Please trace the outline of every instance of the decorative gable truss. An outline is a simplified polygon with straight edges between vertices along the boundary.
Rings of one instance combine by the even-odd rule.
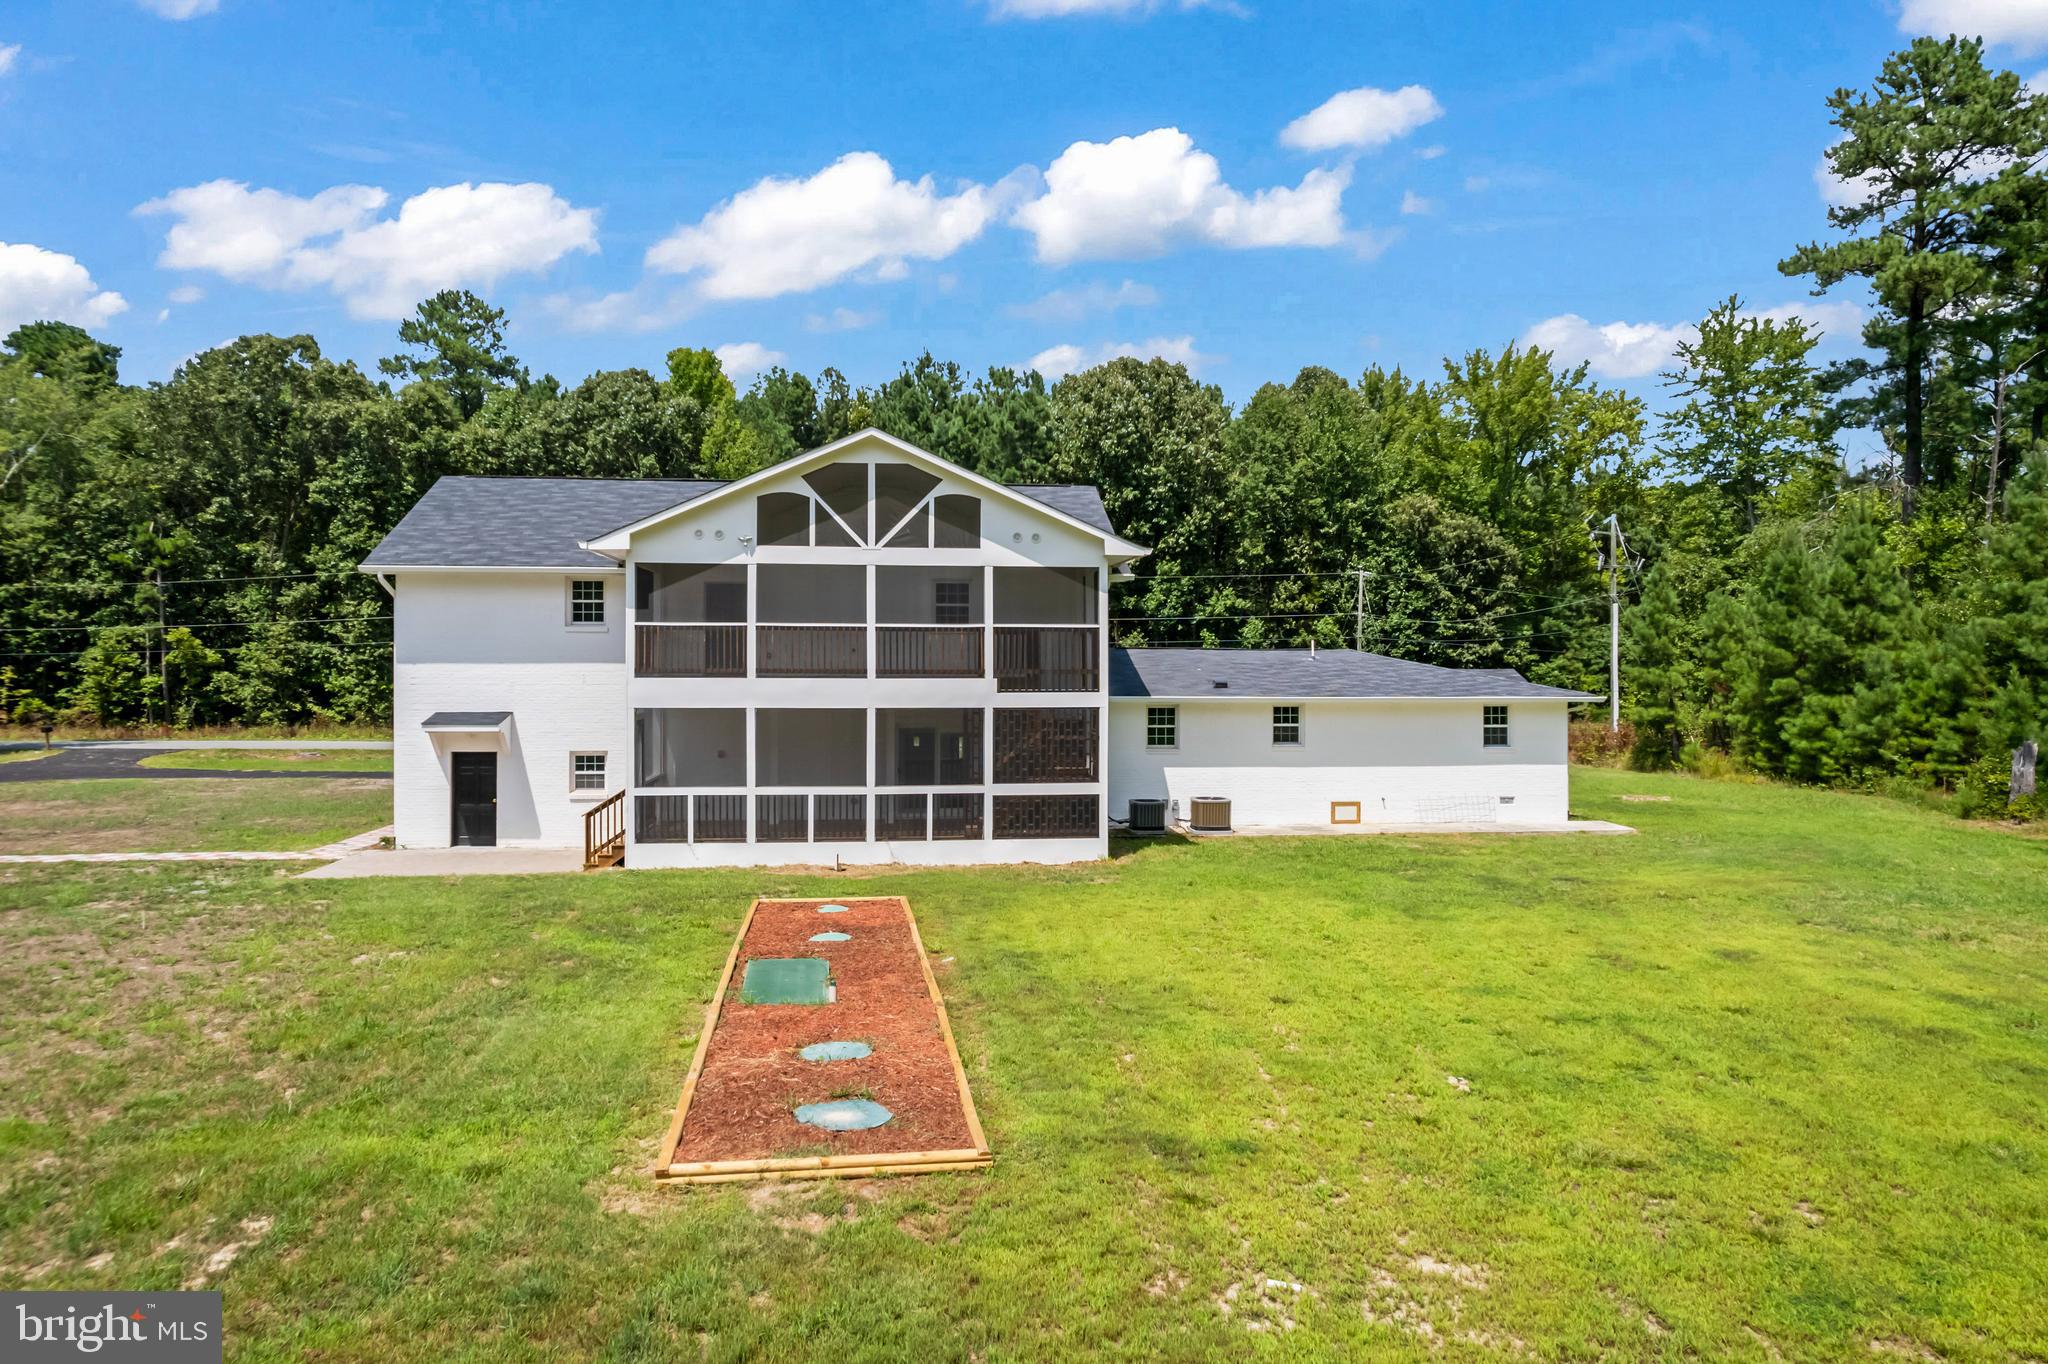
[[[762,546],[788,546],[977,549],[981,542],[981,499],[970,494],[940,492],[940,477],[908,463],[837,462],[821,466],[801,475],[808,491],[769,492],[757,496],[757,529]]]

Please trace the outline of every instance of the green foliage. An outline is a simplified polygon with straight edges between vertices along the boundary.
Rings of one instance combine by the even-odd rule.
[[[466,290],[443,290],[420,303],[413,318],[401,322],[398,333],[401,343],[414,349],[414,354],[389,357],[378,362],[380,371],[387,375],[438,384],[450,394],[463,418],[477,414],[492,389],[525,382],[525,370],[505,348],[504,313]]]
[[[1636,735],[1630,756],[1631,765],[1646,771],[1674,767],[1683,748],[1683,706],[1688,689],[1686,623],[1673,572],[1662,567],[1648,574],[1639,600],[1630,615],[1625,642],[1625,709]]]

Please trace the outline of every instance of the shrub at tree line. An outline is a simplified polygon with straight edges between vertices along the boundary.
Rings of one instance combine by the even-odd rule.
[[[1515,667],[1542,681],[1605,692],[1606,591],[1590,526],[1617,514],[1641,558],[1627,565],[1624,672],[1633,761],[1648,767],[1728,761],[1800,781],[1870,785],[1904,780],[1966,792],[1973,808],[2004,804],[2016,748],[2048,731],[2048,175],[2048,102],[1984,63],[1976,42],[1923,40],[1888,60],[1871,90],[1836,92],[1831,170],[1863,198],[1827,212],[1834,236],[1797,249],[1780,267],[1823,290],[1854,280],[1869,290],[1864,358],[1822,368],[1807,323],[1752,314],[1733,296],[1711,310],[1676,354],[1663,416],[1538,349],[1472,350],[1432,380],[1372,367],[1353,380],[1319,367],[1262,387],[1237,411],[1179,365],[1123,358],[1058,380],[998,367],[977,378],[926,353],[876,387],[770,369],[739,394],[709,350],[672,350],[664,371],[601,371],[573,386],[531,373],[506,351],[503,313],[463,291],[424,300],[375,377],[324,356],[311,336],[250,335],[190,359],[162,384],[123,385],[118,350],[60,322],[20,326],[0,346],[0,712],[109,724],[292,724],[389,716],[390,600],[353,566],[442,474],[733,478],[871,424],[1001,481],[1096,483],[1121,531],[1156,551],[1114,595],[1113,633],[1124,643],[1357,646],[1448,666]],[[1841,443],[1852,429],[1884,452],[1850,469]]]

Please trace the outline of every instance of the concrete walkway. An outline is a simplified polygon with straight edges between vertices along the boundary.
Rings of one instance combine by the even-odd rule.
[[[53,854],[0,854],[0,864],[128,863],[141,862],[295,862],[345,859],[372,849],[384,838],[394,834],[393,826],[385,826],[307,851],[248,851],[114,852]]]
[[[579,873],[583,870],[581,849],[504,847],[477,848],[454,847],[450,848],[419,848],[365,851],[304,872],[299,879],[343,879],[373,877],[428,877],[560,873]]]

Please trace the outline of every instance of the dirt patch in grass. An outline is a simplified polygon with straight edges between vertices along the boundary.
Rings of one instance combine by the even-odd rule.
[[[845,913],[820,913],[816,903],[766,901],[759,905],[747,930],[674,1158],[677,1162],[962,1149],[973,1145],[952,1063],[922,971],[906,909],[894,899],[848,899]],[[824,1005],[752,1005],[739,1000],[746,962],[763,958],[822,958],[829,962],[837,999]],[[890,1121],[866,1130],[835,1133],[797,1121],[795,1107],[843,1098],[868,1098],[891,1111]],[[798,1049],[828,1040],[864,1042],[872,1049],[864,1058],[820,1063],[801,1059]],[[848,942],[812,943],[811,936],[826,931],[848,933]]]

